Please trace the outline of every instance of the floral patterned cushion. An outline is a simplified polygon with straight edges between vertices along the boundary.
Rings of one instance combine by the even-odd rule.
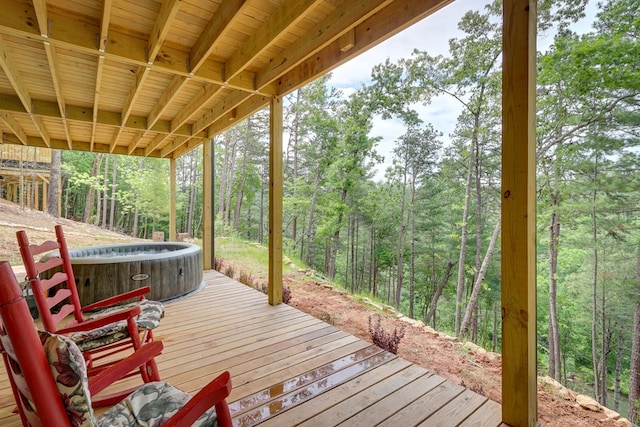
[[[68,337],[75,342],[82,351],[90,350],[122,340],[129,336],[126,321],[119,321],[93,330],[74,333]],[[141,309],[141,313],[136,318],[136,323],[140,329],[155,329],[159,324],[161,319],[164,315],[164,308],[161,302],[148,300],[144,300],[123,305],[110,307],[95,313],[88,318],[93,319],[103,317],[114,312],[140,305]]]
[[[192,396],[164,382],[151,382],[143,385],[122,401],[107,411],[97,419],[98,426],[103,427],[154,427],[162,425],[186,403]],[[199,427],[213,427],[218,425],[215,410],[211,409],[203,414],[193,425]]]
[[[81,352],[73,342],[64,336],[51,334],[43,331],[39,331],[39,336],[42,343],[56,384],[72,426],[76,427],[95,426],[96,422],[91,405],[91,401],[88,386],[86,364]]]

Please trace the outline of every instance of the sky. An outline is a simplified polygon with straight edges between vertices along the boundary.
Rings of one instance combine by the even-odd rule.
[[[457,29],[457,24],[462,16],[469,10],[483,10],[486,0],[457,0],[447,6],[386,41],[333,70],[330,85],[340,89],[346,96],[370,81],[371,68],[389,58],[393,63],[401,58],[409,57],[414,48],[427,52],[432,56],[441,55],[448,56],[448,41],[460,35]],[[424,122],[433,124],[435,128],[443,133],[443,143],[447,141],[449,136],[454,130],[457,118],[461,111],[461,105],[451,97],[443,96],[435,99],[427,106],[416,106]],[[379,136],[383,139],[378,143],[377,150],[385,159],[376,174],[376,179],[383,179],[385,168],[391,164],[392,152],[395,142],[404,132],[404,125],[398,120],[384,120],[376,118],[369,136],[374,137]],[[590,30],[596,10],[595,0],[590,0],[586,18],[571,29],[577,32],[582,33]],[[539,37],[537,43],[538,50],[546,50],[552,41],[551,37]]]

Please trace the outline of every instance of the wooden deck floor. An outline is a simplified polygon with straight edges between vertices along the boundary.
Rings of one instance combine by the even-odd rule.
[[[154,337],[164,342],[164,353],[157,359],[163,380],[192,393],[196,392],[219,373],[230,370],[234,388],[229,400],[234,421],[237,426],[359,426],[500,426],[501,416],[500,405],[378,348],[286,305],[268,306],[265,295],[213,271],[206,271],[205,275],[206,287],[197,294],[166,304],[166,315]],[[15,407],[6,375],[3,368],[0,377],[0,426],[20,426],[19,417],[10,411]]]

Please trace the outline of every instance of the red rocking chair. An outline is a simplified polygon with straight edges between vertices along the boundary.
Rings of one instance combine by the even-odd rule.
[[[47,241],[39,245],[30,244],[25,231],[17,231],[17,238],[26,272],[26,279],[31,287],[37,308],[45,330],[50,333],[66,335],[80,348],[87,362],[89,377],[93,376],[118,360],[113,355],[123,351],[131,352],[154,340],[152,329],[156,327],[164,313],[164,309],[161,303],[144,299],[144,295],[150,291],[149,287],[144,287],[82,307],[79,298],[64,234],[61,225],[56,225],[55,229],[57,241]],[[151,358],[138,369],[144,383],[160,379],[155,359]],[[126,396],[129,391],[124,391],[119,393],[94,397],[93,402],[94,406],[110,405]],[[44,262],[35,257],[56,250],[60,256],[49,256]],[[135,375],[135,371],[126,374],[123,378],[128,376]],[[86,318],[84,313],[90,313]]]
[[[229,372],[225,372],[212,381],[193,397],[164,382],[150,382],[143,385],[123,400],[98,417],[92,411],[92,395],[102,390],[125,373],[146,364],[162,351],[163,344],[158,341],[145,344],[127,357],[107,367],[92,377],[88,377],[84,358],[75,343],[65,336],[37,331],[19,285],[8,262],[2,261],[0,265],[0,347],[23,426],[104,426],[108,425],[131,426],[216,426],[232,427],[229,409],[226,400],[232,388]]]

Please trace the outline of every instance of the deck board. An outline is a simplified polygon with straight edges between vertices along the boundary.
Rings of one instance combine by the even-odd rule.
[[[233,391],[228,400],[236,426],[262,425],[267,426],[364,426],[385,425],[464,426],[495,427],[501,424],[501,408],[499,404],[395,356],[287,305],[268,306],[266,295],[213,271],[207,271],[204,276],[207,284],[199,293],[167,303],[165,316],[155,334],[155,338],[164,342],[164,352],[156,359],[163,379],[193,394],[219,373],[228,370],[232,373]],[[15,407],[6,375],[3,369],[0,375],[0,426],[20,426],[19,416],[10,412]],[[109,390],[135,385],[139,378],[129,378]]]

